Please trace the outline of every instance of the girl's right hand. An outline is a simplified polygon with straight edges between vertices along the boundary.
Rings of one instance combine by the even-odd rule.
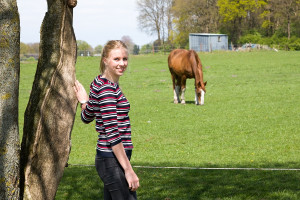
[[[81,83],[77,80],[76,79],[75,84],[73,87],[76,94],[76,96],[79,102],[82,103],[86,102],[90,99],[89,98],[85,89]]]
[[[125,169],[125,176],[129,186],[129,189],[132,191],[136,191],[139,187],[140,186],[139,183],[139,179],[133,170],[132,169],[127,171]]]

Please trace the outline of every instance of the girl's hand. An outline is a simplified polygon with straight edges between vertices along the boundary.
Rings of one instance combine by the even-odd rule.
[[[125,176],[129,186],[129,188],[131,191],[135,191],[139,188],[140,184],[139,183],[139,179],[133,170],[132,169],[130,170],[126,170],[125,172]]]
[[[76,96],[79,102],[83,104],[84,103],[86,103],[89,99],[89,98],[84,87],[83,86],[77,79],[75,82],[75,85],[73,87],[76,94]]]

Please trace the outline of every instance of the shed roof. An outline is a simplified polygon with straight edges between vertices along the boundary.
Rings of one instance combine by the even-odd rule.
[[[226,34],[222,34],[208,33],[189,33],[189,35],[197,35],[210,36],[228,36]]]

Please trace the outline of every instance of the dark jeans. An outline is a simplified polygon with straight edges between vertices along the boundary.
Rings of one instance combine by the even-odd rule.
[[[129,188],[125,175],[124,171],[119,163],[116,158],[103,158],[96,156],[95,161],[96,169],[100,177],[104,184],[104,200],[137,200],[136,192],[133,192],[129,190]]]

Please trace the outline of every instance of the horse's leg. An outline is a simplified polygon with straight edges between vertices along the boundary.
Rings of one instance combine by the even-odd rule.
[[[174,103],[176,104],[181,102],[179,97],[181,93],[181,78],[177,76],[176,77],[175,82],[174,97]]]
[[[180,86],[176,85],[175,87],[174,94],[174,103],[176,104],[180,103],[179,95],[180,93]]]
[[[173,87],[174,99],[174,103],[177,104],[178,104],[179,100],[178,96],[180,91],[179,92],[179,88],[177,87],[180,87],[176,85],[176,78],[174,74],[171,75],[172,79]]]
[[[195,104],[198,105],[199,105],[199,100],[196,86],[195,89]]]
[[[184,98],[186,87],[186,77],[182,77],[181,82],[181,104],[185,104],[185,96]]]

